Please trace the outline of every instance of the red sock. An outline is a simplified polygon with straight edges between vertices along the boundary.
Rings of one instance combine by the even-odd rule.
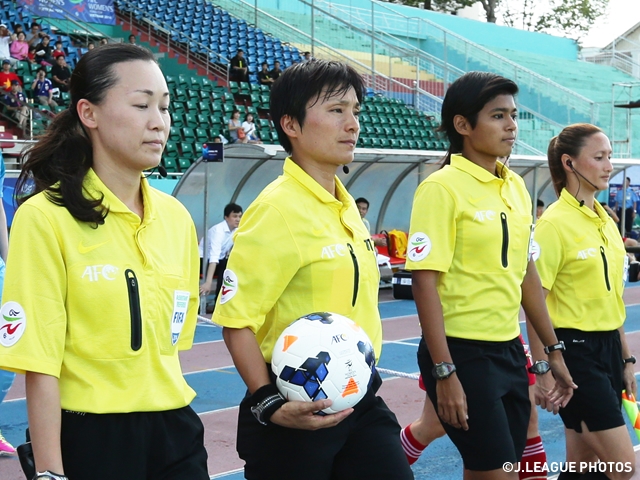
[[[401,432],[401,441],[403,449],[407,457],[407,459],[410,465],[414,464],[417,461],[421,454],[427,446],[422,444],[417,440],[415,438],[411,432],[409,424]]]
[[[527,439],[526,445],[520,464],[519,480],[547,479],[546,468],[545,471],[541,471],[544,464],[546,464],[547,459],[540,435],[533,438]]]

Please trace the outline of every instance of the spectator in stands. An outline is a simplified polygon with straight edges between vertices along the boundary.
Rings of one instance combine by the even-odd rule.
[[[537,201],[536,214],[536,219],[539,219],[542,214],[543,214],[545,207],[545,206],[544,202],[540,199],[538,197]]]
[[[95,46],[94,42],[90,42],[87,44],[87,48],[89,51],[94,49],[95,47]]]
[[[268,69],[268,63],[263,61],[261,70],[257,75],[259,83],[262,85],[271,86],[275,80],[271,75],[271,73]]]
[[[0,24],[0,60],[7,60],[11,62],[11,64],[16,64],[17,60],[11,57],[10,44],[17,38],[11,34],[5,24]]]
[[[372,233],[371,228],[369,221],[365,218],[367,214],[370,205],[368,200],[363,197],[358,197],[355,201],[357,207],[361,218],[367,230],[370,234]],[[375,246],[387,246],[386,238],[377,238],[373,240]]]
[[[67,92],[69,89],[70,80],[71,76],[71,71],[67,65],[65,57],[61,56],[56,59],[56,64],[52,67],[51,72],[51,76],[53,81],[54,87],[59,88],[61,92]]]
[[[274,68],[271,70],[270,75],[273,80],[274,81],[278,79],[282,73],[281,66],[280,62],[276,60],[274,63]]]
[[[53,65],[55,62],[52,56],[54,48],[51,44],[49,35],[44,35],[40,43],[36,47],[36,58],[38,63],[42,64]]]
[[[11,83],[11,88],[10,92],[6,93],[4,99],[5,106],[12,114],[12,115],[17,122],[18,127],[23,130],[23,133],[26,133],[28,125],[29,113],[29,108],[26,97],[22,91],[22,88],[19,80],[13,80]]]
[[[36,77],[31,87],[33,92],[34,97],[38,100],[39,104],[45,106],[56,107],[58,106],[57,102],[53,99],[53,84],[46,76],[46,70],[42,67],[37,70]]]
[[[313,414],[331,405],[328,399],[312,402],[288,401],[279,394],[269,365],[275,341],[292,320],[312,312],[334,312],[348,316],[368,333],[375,348],[366,356],[372,364],[381,350],[382,329],[378,308],[378,269],[370,248],[369,235],[361,221],[354,201],[336,175],[336,169],[353,161],[359,129],[358,117],[364,89],[363,80],[353,68],[338,62],[312,61],[286,70],[273,87],[270,100],[271,114],[281,143],[290,156],[285,161],[283,175],[266,187],[245,213],[234,239],[234,245],[225,274],[225,287],[218,298],[213,320],[223,326],[223,337],[247,390],[238,412],[237,451],[245,462],[244,473],[247,479],[299,480],[309,476],[315,480],[387,479],[406,480],[414,478],[400,445],[399,436],[400,429],[395,416],[376,393],[382,382],[376,370],[366,390],[366,395],[354,408],[323,416]],[[286,451],[286,469],[276,460],[282,457]],[[327,255],[329,249],[340,253]]]
[[[622,224],[621,221],[619,227],[624,236],[629,236],[629,232],[631,232],[636,213],[637,205],[639,199],[634,190],[630,186],[631,180],[628,176],[625,180],[624,188],[620,188],[617,193],[614,208],[616,211],[619,218],[622,219],[623,212],[625,217],[625,232],[622,232]],[[626,195],[626,199],[623,203],[623,195]],[[624,212],[622,211],[624,207]]]
[[[220,135],[218,135],[213,138],[213,143],[223,143]]]
[[[132,34],[128,36],[128,42],[133,45],[136,45],[136,36]]]
[[[152,188],[141,173],[158,165],[170,131],[169,90],[152,52],[129,44],[113,44],[89,52],[80,59],[70,82],[71,107],[55,117],[41,140],[28,150],[16,188],[20,193],[32,178],[36,186],[32,194],[21,197],[13,222],[0,320],[22,315],[29,326],[13,321],[13,336],[4,337],[0,351],[0,367],[25,373],[28,419],[36,470],[40,473],[33,479],[92,480],[167,478],[174,480],[209,480],[202,422],[189,405],[196,394],[183,378],[178,351],[191,348],[197,319],[198,293],[198,256],[196,231],[189,213],[177,200]],[[35,284],[45,295],[32,291]]]
[[[28,59],[29,45],[26,41],[26,37],[23,31],[17,34],[17,38],[11,43],[10,48],[10,52],[12,57],[18,61],[23,61]]]
[[[55,48],[52,53],[52,57],[55,61],[60,56],[62,56],[66,58],[66,54],[64,50],[63,51],[63,46],[62,41],[59,40],[55,42]]]
[[[102,38],[101,40],[100,38],[99,44],[100,46],[105,45],[107,45],[109,43],[107,38]]]
[[[11,92],[11,85],[14,80],[21,82],[19,78],[15,73],[11,71],[11,61],[6,59],[2,61],[2,71],[0,71],[0,88],[4,89],[5,94]]]
[[[303,57],[302,61],[304,62],[312,60],[313,58],[311,54],[312,53],[308,51],[303,53]]]
[[[262,142],[258,136],[256,131],[256,127],[254,121],[254,115],[251,113],[247,113],[245,116],[244,122],[242,123],[242,127],[245,133],[247,139],[247,143],[254,144],[261,144]]]
[[[5,270],[5,262],[7,258],[8,248],[8,239],[7,220],[3,202],[3,190],[5,175],[5,166],[2,153],[0,150],[0,301],[2,294],[2,289],[4,284]],[[2,403],[13,382],[15,377],[15,373],[4,370],[0,370],[0,404]],[[4,438],[0,431],[0,456],[5,455],[14,455],[16,452],[14,447]]]
[[[232,116],[228,123],[228,128],[230,135],[230,144],[241,143],[247,143],[248,139],[244,133],[244,129],[242,127],[242,123],[240,119],[240,113],[237,109],[232,112]]]
[[[26,60],[32,65],[36,64],[37,62],[35,53],[36,49],[36,45],[29,45],[28,50],[28,55]]]
[[[229,255],[233,246],[233,236],[240,222],[243,211],[242,207],[234,203],[230,203],[224,207],[224,220],[210,228],[207,233],[207,247],[206,263],[207,267],[204,281],[200,286],[200,295],[206,296],[211,292],[213,279],[214,275],[218,277],[215,292],[217,297],[222,287],[223,279],[223,273],[226,269]],[[204,238],[200,239],[199,248],[200,258],[203,259],[203,246]]]
[[[249,82],[249,71],[247,63],[244,57],[244,52],[242,49],[238,49],[236,56],[233,57],[230,62],[230,80],[238,82]]]
[[[31,24],[31,28],[26,38],[27,42],[31,45],[37,45],[45,34],[41,31],[39,23],[34,22]]]

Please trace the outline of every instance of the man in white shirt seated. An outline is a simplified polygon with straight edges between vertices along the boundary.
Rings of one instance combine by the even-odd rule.
[[[223,273],[226,268],[228,258],[233,245],[233,235],[239,224],[243,212],[242,207],[234,203],[230,203],[224,207],[224,220],[210,228],[207,233],[207,256],[208,262],[206,274],[204,282],[200,285],[200,295],[206,296],[211,292],[214,274],[217,275],[217,283],[215,293],[217,296],[222,287]],[[201,239],[199,246],[200,258],[203,259],[203,243],[204,239]]]

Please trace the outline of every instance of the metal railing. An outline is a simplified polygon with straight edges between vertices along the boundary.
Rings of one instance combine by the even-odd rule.
[[[450,65],[457,61],[459,69],[470,71],[474,62],[480,63],[490,70],[513,79],[522,88],[537,92],[537,102],[532,102],[527,106],[535,112],[540,109],[532,103],[543,104],[542,97],[546,97],[567,109],[566,118],[571,121],[571,115],[577,113],[586,117],[594,124],[599,120],[599,111],[597,103],[569,89],[490,50],[472,42],[424,18],[409,17],[398,12],[380,1],[371,0],[371,9],[352,7],[328,3],[324,0],[314,0],[314,5],[322,6],[335,16],[342,18],[355,25],[371,29],[375,32],[384,31],[389,35],[436,41],[442,50],[444,62]]]
[[[146,30],[147,35],[154,38],[162,43],[168,48],[172,48],[185,56],[187,64],[192,63],[204,69],[207,75],[213,74],[228,82],[229,76],[229,59],[215,51],[192,36],[179,30],[172,24],[167,23],[151,13],[146,5],[142,6],[137,3],[126,0],[115,0],[116,14],[131,25],[135,25],[140,30]]]
[[[640,49],[636,50],[622,51],[603,50],[595,53],[581,55],[581,59],[594,64],[611,66],[635,78],[640,79]],[[634,61],[634,57],[639,60]]]
[[[319,39],[311,33],[305,32],[275,16],[268,13],[243,0],[215,0],[215,5],[227,11],[234,16],[251,21],[257,26],[266,32],[277,34],[281,39],[304,48],[313,44],[313,52],[314,56],[328,60],[342,61],[354,67],[363,77],[367,86],[377,92],[401,99],[418,110],[439,116],[442,101],[438,96],[424,90],[415,79],[408,83],[404,83],[376,69],[375,62],[367,62],[350,55]]]

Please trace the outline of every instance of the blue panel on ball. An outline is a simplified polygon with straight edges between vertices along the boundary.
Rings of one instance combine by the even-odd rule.
[[[326,364],[320,364],[316,370],[316,375],[320,382],[324,381],[328,374],[329,373]]]
[[[325,324],[329,324],[333,323],[333,319],[331,318],[331,314],[326,312],[320,312],[316,313],[313,313],[301,318],[305,318],[312,321],[320,321],[320,322]]]
[[[318,383],[314,381],[309,381],[304,384],[304,389],[307,394],[311,399],[315,399],[315,397],[320,387]]]

